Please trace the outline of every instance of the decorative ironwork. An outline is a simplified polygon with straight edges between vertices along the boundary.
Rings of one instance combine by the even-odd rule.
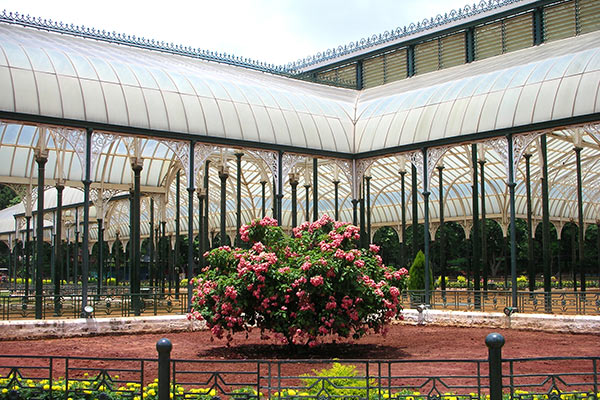
[[[509,160],[508,155],[508,141],[506,137],[502,136],[498,137],[482,142],[482,143],[491,147],[497,152],[501,159],[505,168],[506,177],[508,178],[509,165],[508,164]]]
[[[405,154],[406,158],[416,167],[417,171],[417,176],[422,179],[424,166],[423,154],[421,150],[417,150],[406,153]]]
[[[304,162],[305,156],[300,155],[291,153],[284,153],[282,159],[282,174],[284,180],[288,178],[289,173],[292,171],[296,164]]]
[[[82,179],[84,178],[86,161],[85,163],[86,155],[86,133],[84,130],[68,128],[64,127],[47,127],[47,128],[55,138],[61,138],[68,143],[74,150],[76,155],[79,160],[81,167]],[[0,20],[2,20],[1,16]]]
[[[286,69],[288,72],[299,71],[310,66],[344,56],[368,48],[392,42],[419,33],[433,29],[440,26],[445,25],[500,8],[521,1],[519,0],[489,0],[465,6],[457,10],[453,10],[448,13],[427,19],[388,31],[378,35],[373,35],[336,48],[332,48],[308,57],[287,64]]]
[[[122,191],[117,189],[94,188],[90,188],[90,197],[93,203],[96,208],[97,214],[97,218],[101,219],[105,219],[108,211],[108,204],[112,198],[116,195]]]
[[[240,57],[230,54],[210,51],[146,38],[122,33],[112,32],[71,24],[26,15],[16,12],[8,12],[4,10],[0,16],[0,22],[15,24],[65,34],[135,47],[153,50],[205,60],[243,67],[264,72],[282,74],[289,72],[287,66],[278,66],[244,57]]]
[[[96,167],[96,163],[98,159],[106,147],[107,147],[119,140],[124,138],[121,136],[106,132],[94,131],[91,138],[91,151],[90,168],[90,172],[91,176],[95,176]]]
[[[427,179],[428,185],[431,181],[432,175],[438,163],[442,158],[447,151],[452,147],[449,146],[445,146],[443,147],[439,147],[427,148]]]
[[[208,145],[201,143],[196,143],[194,147],[194,170],[193,172],[196,179],[197,188],[202,186],[202,182],[200,182],[200,172],[203,167],[204,163],[208,158],[212,154],[219,150],[220,148],[216,146]],[[189,154],[188,159],[189,161]]]
[[[262,160],[266,164],[270,171],[274,180],[275,180],[275,184],[276,192],[279,193],[278,180],[279,173],[278,162],[278,153],[274,151],[258,150],[248,150],[247,153],[253,156]]]

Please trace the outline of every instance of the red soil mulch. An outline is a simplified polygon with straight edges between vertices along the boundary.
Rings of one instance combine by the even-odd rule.
[[[486,359],[488,352],[484,339],[493,329],[428,326],[414,326],[398,324],[391,326],[387,336],[370,335],[352,343],[327,344],[294,352],[274,342],[261,341],[259,331],[253,331],[247,338],[242,335],[237,336],[230,347],[223,341],[212,341],[210,331],[156,334],[99,336],[92,337],[0,342],[0,355],[42,355],[125,358],[157,358],[156,343],[162,337],[168,337],[173,344],[171,357],[175,359],[216,360],[269,359],[285,360],[294,359],[321,359],[422,360],[443,359],[451,362],[439,363],[412,363],[404,366],[405,370],[396,373],[422,374],[427,376],[450,374],[461,374],[462,369],[469,369],[468,374],[475,374],[474,366],[452,362],[456,359]],[[503,358],[558,357],[600,357],[600,334],[585,334],[553,333],[495,329],[507,339],[503,351]],[[518,364],[518,373],[559,372],[589,370],[588,362],[582,361],[572,362],[543,361]],[[309,372],[314,368],[322,368],[326,365],[310,366],[299,364],[286,365],[286,374],[297,375]],[[35,360],[19,358],[19,365],[38,365]],[[156,374],[154,366],[146,372],[145,378],[153,378]],[[221,366],[232,372],[237,366]],[[460,379],[452,383],[467,383],[466,379]],[[487,366],[483,362],[482,368],[487,376]],[[239,364],[237,368],[245,368]],[[111,363],[101,363],[105,366]]]

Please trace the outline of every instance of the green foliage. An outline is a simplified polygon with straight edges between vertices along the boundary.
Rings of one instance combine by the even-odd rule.
[[[371,388],[377,386],[376,379],[367,380],[360,377],[356,366],[349,364],[343,364],[336,362],[331,368],[327,368],[320,370],[313,370],[313,374],[304,376],[312,376],[309,378],[303,378],[302,381],[306,388],[306,392],[311,396],[321,396],[324,390],[328,397],[342,397],[348,399],[363,399],[367,398],[367,387]],[[373,390],[370,397],[373,398],[377,391]]]
[[[420,290],[425,290],[425,257],[422,251],[419,251],[417,254],[409,271],[408,289],[417,291]],[[430,280],[430,289],[434,289],[434,282],[433,273],[431,267],[429,272]]]
[[[376,245],[370,245],[368,249],[357,249],[359,231],[357,227],[346,223],[335,222],[326,215],[317,221],[303,224],[295,229],[293,238],[285,235],[274,219],[268,217],[240,227],[241,240],[253,243],[249,249],[220,247],[209,252],[206,256],[207,265],[194,281],[191,318],[204,319],[215,337],[232,340],[234,333],[249,331],[253,325],[262,331],[271,331],[281,343],[313,346],[323,339],[331,340],[334,336],[358,338],[370,331],[380,332],[391,319],[400,315],[399,297],[405,283],[406,269],[396,270],[385,266]]]
[[[0,209],[4,209],[11,206],[18,204],[21,200],[20,196],[19,196],[9,187],[4,185],[0,185]]]

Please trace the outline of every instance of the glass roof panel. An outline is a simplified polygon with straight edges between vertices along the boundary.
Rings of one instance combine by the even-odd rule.
[[[22,68],[27,69],[31,69],[31,65],[22,47],[11,42],[8,41],[1,44],[5,52],[8,62],[11,67]]]
[[[77,75],[70,60],[64,53],[49,48],[45,50],[50,58],[57,74],[72,76],[76,76]]]

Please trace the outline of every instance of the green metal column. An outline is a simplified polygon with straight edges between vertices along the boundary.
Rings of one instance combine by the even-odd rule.
[[[38,179],[37,186],[38,200],[36,228],[36,260],[35,293],[35,319],[42,319],[43,305],[43,289],[44,245],[43,235],[44,221],[44,191],[45,169],[45,165],[48,159],[47,153],[42,153],[40,150],[36,155],[35,159],[38,166]]]
[[[90,196],[91,174],[91,149],[92,129],[87,129],[86,136],[85,177],[83,181],[84,189],[83,220],[82,245],[81,247],[82,253],[82,264],[81,268],[82,282],[82,292],[81,315],[83,317],[87,316],[84,310],[87,305],[88,295],[89,262],[89,212]]]
[[[132,163],[132,167],[134,174],[134,185],[133,208],[133,221],[132,219],[133,234],[131,238],[132,242],[132,271],[131,286],[134,315],[140,315],[141,309],[141,300],[140,295],[141,281],[141,266],[140,261],[141,256],[140,245],[141,238],[140,225],[141,221],[140,198],[140,191],[141,173],[143,166],[141,160],[136,160]]]
[[[481,179],[480,178],[481,190],[481,241],[482,239],[481,248],[481,257],[483,288],[484,292],[487,292],[488,288],[488,273],[489,265],[488,267],[487,246],[486,217],[486,206],[485,183],[485,167],[486,159],[481,159],[479,160]]]
[[[276,205],[277,213],[276,218],[280,227],[282,224],[282,216],[283,186],[283,151],[278,151],[278,157],[277,161],[278,165],[277,188],[276,201]]]
[[[600,287],[600,223],[599,221],[596,225],[597,229],[597,271],[598,283],[598,287]]]
[[[134,230],[133,223],[135,211],[134,208],[134,191],[132,186],[129,192],[129,240],[128,242],[129,258],[127,261],[128,265],[128,277],[130,288],[130,294],[134,294],[133,271],[133,240]]]
[[[353,208],[353,225],[358,226],[358,209],[357,209],[359,201],[358,199],[352,199],[351,201]]]
[[[577,250],[576,241],[577,229],[574,223],[571,227],[571,268],[573,280],[573,290],[577,292]]]
[[[471,240],[472,246],[472,259],[471,263],[472,267],[473,275],[475,298],[474,297],[475,309],[477,310],[481,308],[481,298],[480,273],[481,269],[480,262],[480,247],[479,220],[479,215],[478,168],[477,144],[472,144],[471,147],[473,180],[472,187],[472,215],[473,227]]]
[[[318,160],[315,156],[315,158],[313,158],[313,221],[317,221],[319,219],[318,200]]]
[[[401,235],[402,239],[401,246],[401,266],[406,266],[406,210],[405,187],[405,179],[406,171],[403,169],[399,171],[401,178]]]
[[[220,245],[224,247],[227,243],[226,238],[227,237],[226,230],[226,194],[226,188],[227,180],[229,176],[228,171],[228,166],[222,165],[219,171],[219,177],[221,182],[220,205]]]
[[[53,277],[54,283],[55,307],[55,314],[57,311],[57,306],[59,306],[59,299],[61,288],[61,281],[63,278],[63,266],[62,243],[62,219],[63,205],[62,205],[64,185],[58,183],[56,184],[57,198],[55,229],[56,234],[55,247],[55,273]]]
[[[97,293],[98,295],[102,294],[104,271],[104,255],[103,248],[104,244],[103,237],[103,219],[101,218],[97,218],[98,240],[98,257],[97,264],[98,262],[97,269]]]
[[[235,153],[236,159],[236,228],[235,241],[234,246],[239,245],[240,241],[240,236],[239,232],[242,224],[241,221],[241,181],[242,177],[241,160],[244,153]]]
[[[418,251],[417,244],[418,213],[417,184],[417,170],[415,165],[411,163],[411,191],[412,213],[412,252],[411,259],[414,259]]]
[[[439,228],[440,232],[439,244],[440,252],[440,282],[442,294],[443,299],[445,299],[446,291],[446,283],[445,279],[446,275],[446,259],[445,236],[444,211],[444,196],[443,177],[443,173],[444,165],[440,164],[437,166],[439,177],[439,208],[440,224]],[[404,197],[401,198],[404,200]]]
[[[260,182],[261,184],[261,218],[264,218],[266,215],[266,187],[267,181],[264,180]]]
[[[289,180],[291,188],[291,223],[293,229],[297,226],[297,187],[299,182],[295,173],[290,173]]]
[[[430,304],[430,283],[432,278],[430,275],[430,255],[429,210],[429,198],[430,194],[429,190],[428,173],[428,152],[426,148],[422,149],[423,159],[423,187],[424,211],[424,244],[425,266],[425,272],[424,276],[425,284],[425,304]]]
[[[210,248],[209,233],[209,207],[210,203],[209,190],[210,182],[209,178],[210,166],[210,160],[206,160],[205,163],[204,186],[204,194],[205,198],[204,211],[204,227],[205,239],[204,237],[205,243],[204,248],[208,250]]]
[[[165,293],[165,280],[168,274],[168,264],[167,260],[168,256],[167,255],[168,253],[166,247],[167,244],[166,239],[166,221],[161,221],[162,235],[162,240],[159,242],[160,246],[160,253],[159,251],[160,261],[159,268],[161,272],[160,274],[161,288],[161,293]]]
[[[173,273],[173,278],[175,282],[175,289],[176,297],[178,300],[180,286],[179,273],[181,268],[180,261],[180,206],[181,202],[180,189],[180,169],[176,176],[176,200],[175,233],[175,246],[174,257],[175,257],[173,265],[174,270]]]
[[[508,184],[510,201],[509,199],[510,221],[510,235],[511,269],[512,295],[512,307],[516,310],[518,304],[517,293],[516,258],[517,253],[516,246],[516,229],[515,190],[516,184],[514,178],[514,165],[513,144],[512,135],[507,135],[508,149]]]
[[[149,230],[148,251],[149,257],[150,279],[150,284],[153,288],[153,291],[156,284],[156,278],[155,245],[155,238],[154,215],[154,200],[152,196],[150,196],[150,209]]]
[[[547,138],[545,134],[543,134],[540,139],[542,158],[542,203],[543,225],[543,252],[545,305],[545,312],[551,312],[552,308],[551,299],[551,269],[550,238],[549,203],[548,173],[547,142]]]
[[[198,209],[199,213],[198,217],[199,225],[198,242],[199,240],[199,260],[201,268],[205,266],[204,257],[204,251],[208,250],[205,246],[206,241],[204,236],[206,236],[204,223],[205,191],[204,189],[199,189],[197,193],[198,198],[199,202]]]
[[[75,224],[73,250],[74,259],[73,260],[73,283],[76,288],[78,283],[79,267],[79,243],[78,245],[79,237],[79,228],[78,207],[75,210]]]
[[[193,198],[195,189],[194,186],[194,152],[195,142],[190,140],[189,155],[189,167],[188,169],[189,173],[187,178],[188,182],[188,236],[188,240],[187,269],[186,273],[187,283],[187,296],[188,312],[191,310],[193,291],[191,280],[192,280],[194,268],[194,243],[193,225],[194,213],[193,214],[194,205]],[[207,174],[205,174],[206,179]]]
[[[363,179],[361,188],[360,192],[359,201],[358,206],[359,204],[360,222],[360,247],[367,248],[368,239],[366,231],[365,216],[365,210],[364,187],[364,179]]]
[[[582,185],[581,154],[582,148],[577,145],[574,149],[576,155],[577,177],[577,192],[578,214],[578,266],[580,274],[580,283],[582,292],[586,292],[586,278],[584,260],[585,255],[584,250],[585,238],[585,234],[583,212],[583,204],[582,193],[583,189]]]
[[[306,205],[305,214],[305,221],[310,221],[310,214],[309,210],[310,206],[310,190],[311,186],[309,184],[305,184],[304,186],[305,190],[305,201]]]
[[[369,244],[370,242],[372,237],[371,233],[371,205],[370,186],[371,176],[366,176],[365,178],[366,192],[366,198],[365,196],[366,203],[366,233],[368,240]]]
[[[340,181],[339,180],[335,180],[333,181],[334,187],[334,212],[335,220],[339,222],[339,185]]]
[[[24,282],[25,286],[24,288],[25,292],[25,296],[29,296],[30,292],[29,287],[29,282],[31,275],[31,268],[30,261],[31,263],[30,254],[31,246],[30,239],[31,221],[32,215],[26,215],[26,230],[25,253],[25,275]]]
[[[531,188],[531,181],[530,162],[531,154],[527,153],[524,155],[526,163],[526,191],[527,213],[527,225],[528,247],[528,259],[529,291],[531,292],[535,291],[535,269],[533,249],[533,242],[532,231],[533,227],[532,220]]]

